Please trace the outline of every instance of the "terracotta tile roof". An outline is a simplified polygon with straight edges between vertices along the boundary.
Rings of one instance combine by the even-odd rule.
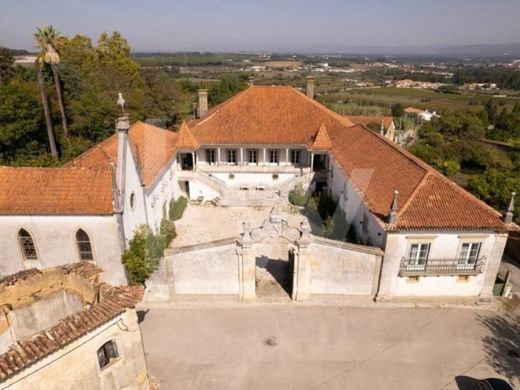
[[[131,126],[129,130],[129,139],[132,149],[134,155],[137,160],[142,176],[143,184],[150,187],[168,162],[174,157],[176,149],[175,145],[177,137],[177,133],[138,121]],[[74,166],[93,167],[107,167],[111,165],[115,166],[117,162],[117,135],[113,135],[76,158],[74,162]]]
[[[44,215],[48,214],[57,215],[107,215],[113,213],[112,171],[108,169],[98,169],[67,167],[59,168],[0,167],[0,181],[2,185],[2,191],[0,191],[0,214],[15,215]]]
[[[407,113],[410,113],[419,114],[424,112],[424,110],[412,107],[408,107],[403,110]]]
[[[389,213],[394,191],[399,191],[398,200],[398,220],[393,229],[478,229],[505,230],[506,226],[502,223],[500,213],[490,207],[436,171],[404,149],[361,125],[356,125],[342,132],[333,133],[331,137],[333,146],[332,155],[361,195],[370,211],[385,223]]]
[[[8,351],[0,356],[0,381],[4,381],[26,369],[33,364],[59,350],[111,320],[124,312],[129,308],[133,308],[142,299],[143,293],[142,287],[130,286],[111,287],[103,284],[100,287],[100,301],[89,308],[66,317],[60,320],[53,326],[32,336],[19,340],[9,347]],[[63,272],[90,273],[83,265],[79,266],[61,266]]]
[[[175,145],[177,150],[195,150],[199,148],[199,143],[194,136],[191,131],[187,124],[183,121],[178,132],[177,139]]]
[[[332,144],[326,128],[323,124],[322,124],[317,131],[314,137],[309,141],[308,149],[312,151],[316,151],[320,150],[323,151],[327,151],[332,148]]]
[[[393,122],[393,116],[371,116],[349,115],[345,115],[352,123],[357,124],[361,124],[366,126],[375,124],[381,126],[382,121],[385,130],[391,126]]]
[[[309,141],[315,134],[317,129],[323,124],[329,131],[342,129],[353,124],[348,119],[332,111],[310,98],[290,87],[278,86],[252,86],[220,105],[212,109],[204,116],[197,120],[190,122],[190,127],[197,140],[202,144],[290,144],[307,145]]]

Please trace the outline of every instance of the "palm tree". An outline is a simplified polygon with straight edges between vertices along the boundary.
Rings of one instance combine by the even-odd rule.
[[[58,66],[60,63],[60,57],[58,52],[59,48],[63,43],[66,38],[61,36],[59,32],[55,30],[53,26],[49,25],[42,28],[37,28],[37,32],[33,35],[40,49],[40,56],[39,54],[40,61],[49,64],[53,73],[53,77],[62,120],[62,125],[65,136],[68,136],[68,127],[62,93],[58,70]]]
[[[49,141],[50,150],[53,157],[57,158],[58,156],[54,134],[49,105],[47,93],[45,87],[42,69],[42,64],[41,57],[38,57],[35,62],[35,65],[40,95],[42,102],[47,130]]]

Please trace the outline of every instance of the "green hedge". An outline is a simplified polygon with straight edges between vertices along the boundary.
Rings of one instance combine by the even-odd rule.
[[[180,197],[174,201],[173,198],[170,202],[169,209],[169,218],[172,222],[181,218],[186,208],[188,203],[188,199],[184,197]]]

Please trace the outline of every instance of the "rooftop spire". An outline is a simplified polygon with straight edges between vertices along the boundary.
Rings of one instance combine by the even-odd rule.
[[[513,219],[514,211],[514,199],[517,193],[513,192],[511,194],[511,197],[507,211],[504,217],[504,222],[507,223],[512,223]]]
[[[388,223],[393,224],[395,224],[397,221],[398,200],[398,196],[399,192],[396,190],[397,191],[394,191],[393,199],[391,204],[390,213],[388,219]]]

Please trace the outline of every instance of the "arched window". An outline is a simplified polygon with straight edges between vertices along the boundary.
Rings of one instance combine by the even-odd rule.
[[[24,229],[20,229],[18,233],[18,237],[22,253],[25,260],[38,260],[38,257],[33,239],[29,232]]]
[[[91,242],[89,237],[87,233],[83,230],[79,229],[76,234],[76,239],[80,260],[94,260]]]

